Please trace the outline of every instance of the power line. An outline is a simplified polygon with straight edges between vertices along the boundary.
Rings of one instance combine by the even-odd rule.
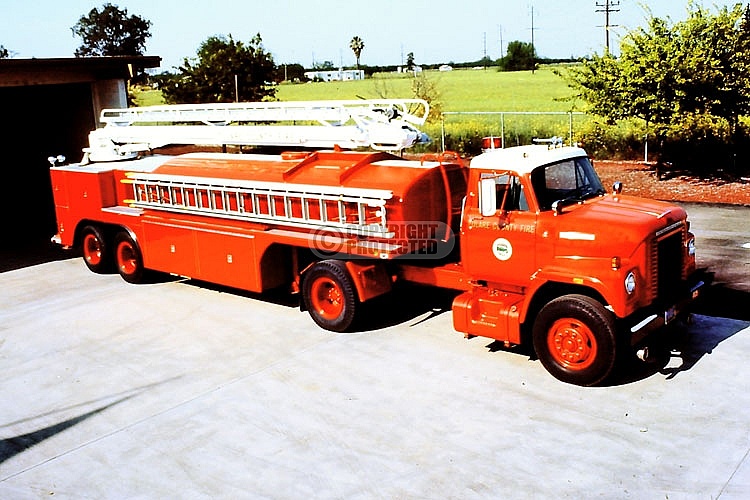
[[[602,2],[597,1],[596,4],[597,10],[596,8],[595,12],[605,12],[605,22],[604,29],[605,27],[606,47],[606,51],[609,52],[610,50],[610,35],[609,37],[611,27],[616,27],[619,25],[610,25],[610,13],[621,11],[619,9],[620,1],[618,0],[605,0]]]

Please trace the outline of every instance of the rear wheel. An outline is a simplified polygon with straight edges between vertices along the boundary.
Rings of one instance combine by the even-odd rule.
[[[581,295],[568,295],[553,300],[540,311],[533,328],[533,344],[538,357],[545,368],[559,380],[576,385],[588,386],[600,383],[613,371],[616,357],[616,333],[614,317],[601,303],[589,297]]]
[[[356,312],[359,304],[356,295],[355,287],[343,262],[334,260],[327,260],[316,263],[305,275],[303,283],[303,298],[305,306],[313,320],[321,327],[331,331],[342,332],[350,328],[354,321]]]
[[[92,272],[100,274],[112,271],[113,256],[103,230],[94,225],[84,227],[82,231],[82,243],[81,247],[83,260],[86,265]]]
[[[145,271],[141,252],[137,244],[128,232],[122,231],[115,236],[115,259],[118,272],[123,279],[130,283],[137,284],[143,282]]]

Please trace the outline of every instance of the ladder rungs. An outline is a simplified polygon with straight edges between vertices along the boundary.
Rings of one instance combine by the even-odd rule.
[[[139,179],[136,174],[131,173],[122,181],[133,186],[133,200],[126,200],[128,204],[135,207],[213,216],[275,224],[344,230],[348,233],[386,238],[393,237],[387,227],[385,202],[392,194],[387,191],[388,197],[356,196],[357,188],[347,188],[347,194],[319,193],[303,191],[295,192],[267,187],[231,186],[221,186],[152,179]],[[372,190],[361,190],[368,193]]]

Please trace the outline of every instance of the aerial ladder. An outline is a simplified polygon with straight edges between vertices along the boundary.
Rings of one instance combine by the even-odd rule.
[[[429,137],[415,128],[424,124],[429,113],[429,103],[420,99],[377,99],[367,100],[230,103],[169,105],[115,109],[106,109],[101,112],[100,122],[105,125],[89,133],[89,147],[84,149],[83,163],[132,159],[144,152],[169,145],[273,146],[297,149],[321,149],[330,148],[355,149],[364,147],[379,151],[400,151],[411,146],[429,142]]]

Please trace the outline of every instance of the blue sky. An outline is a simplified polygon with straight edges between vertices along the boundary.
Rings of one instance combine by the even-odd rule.
[[[596,12],[598,4],[604,4],[605,0],[369,0],[109,0],[113,4],[153,22],[146,55],[162,56],[162,70],[170,70],[186,57],[193,58],[200,44],[210,36],[231,34],[235,40],[248,41],[259,32],[266,50],[273,54],[276,63],[299,63],[307,67],[316,62],[330,61],[337,65],[351,66],[356,61],[348,43],[355,34],[365,42],[360,63],[370,65],[401,64],[409,52],[413,52],[417,63],[445,63],[478,60],[486,54],[494,59],[500,56],[500,46],[514,40],[531,41],[532,11],[534,42],[540,57],[561,58],[602,52],[604,47],[604,14]],[[101,8],[106,1],[58,0],[0,0],[0,43],[16,58],[71,57],[80,42],[69,29],[94,7]],[[618,11],[611,14],[612,33],[611,44],[615,49],[620,35],[645,23],[647,16],[644,5],[656,16],[678,21],[686,17],[688,0],[619,0]],[[733,0],[711,0],[698,3],[713,11],[718,6],[735,4]]]

